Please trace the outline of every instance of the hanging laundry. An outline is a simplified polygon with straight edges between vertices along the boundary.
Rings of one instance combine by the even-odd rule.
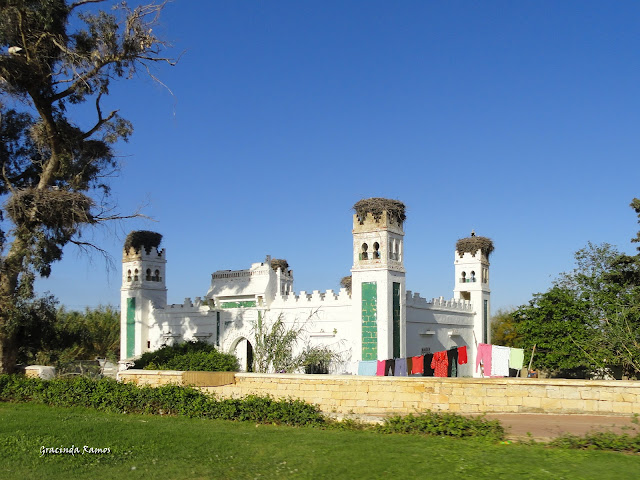
[[[385,371],[384,375],[387,376],[394,376],[395,370],[395,360],[393,359],[387,359],[389,360],[385,360]]]
[[[448,377],[457,377],[458,350],[459,348],[455,347],[450,349],[446,352],[448,361],[447,374]]]
[[[413,357],[407,357],[406,360],[407,369],[407,373],[409,376],[412,372],[412,365]]]
[[[434,377],[447,377],[448,365],[448,359],[446,350],[441,352],[434,353],[432,361],[431,366],[434,370]]]
[[[399,359],[395,359],[395,372],[394,376],[407,376],[407,365],[406,358],[397,358]]]
[[[434,376],[434,370],[432,366],[433,354],[429,353],[430,354],[425,354],[423,357],[423,376],[427,376],[432,377]]]
[[[467,353],[467,347],[465,346],[460,346],[462,347],[458,347],[458,364],[462,365],[467,364],[468,360]]]
[[[358,368],[358,375],[371,376],[375,376],[376,374],[377,363],[376,359],[371,361],[360,361]]]
[[[412,362],[412,366],[411,373],[414,374],[423,374],[424,370],[424,360],[423,356],[414,356]]]
[[[510,348],[508,347],[492,345],[491,376],[502,377],[509,377],[509,366]],[[486,377],[486,370],[485,375]]]
[[[519,348],[511,348],[509,360],[509,368],[519,370],[523,368],[524,354],[524,350]]]
[[[476,364],[475,369],[477,373],[480,364],[482,361],[483,367],[482,372],[485,377],[491,376],[492,346],[488,344],[481,343],[477,345]]]
[[[386,361],[382,360],[378,360],[377,363],[376,377],[377,376],[383,376],[385,375],[385,371]]]

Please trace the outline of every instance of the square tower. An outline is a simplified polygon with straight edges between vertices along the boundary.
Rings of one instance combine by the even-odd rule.
[[[360,334],[360,348],[356,358],[360,360],[380,360],[403,357],[406,351],[406,293],[405,270],[403,262],[405,206],[402,202],[381,198],[372,198],[359,201],[354,206],[356,213],[353,217],[353,254],[352,281],[352,297],[354,312],[354,321],[358,321]]]
[[[494,248],[492,240],[486,237],[476,236],[473,231],[471,236],[457,241],[456,245],[454,271],[455,275],[454,298],[470,301],[475,312],[474,323],[474,332],[477,343],[490,343],[490,308],[489,257]]]

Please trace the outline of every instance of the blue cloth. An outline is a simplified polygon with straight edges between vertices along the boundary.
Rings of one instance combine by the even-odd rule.
[[[395,376],[408,376],[407,367],[407,363],[406,358],[397,358],[399,359],[395,359]]]
[[[358,367],[358,375],[371,376],[375,376],[377,368],[377,359],[372,361],[360,361]]]

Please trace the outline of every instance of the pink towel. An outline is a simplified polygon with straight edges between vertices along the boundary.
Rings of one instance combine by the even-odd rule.
[[[488,344],[480,343],[477,348],[476,359],[476,373],[478,370],[481,360],[483,364],[483,369],[484,377],[490,377],[491,375],[492,348],[492,345]]]
[[[384,376],[385,374],[385,369],[386,361],[382,360],[383,361],[378,360],[377,363],[376,377],[377,376]]]

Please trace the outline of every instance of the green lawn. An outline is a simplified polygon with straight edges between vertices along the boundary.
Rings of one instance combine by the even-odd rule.
[[[358,478],[447,478],[466,478],[589,479],[640,478],[640,457],[616,453],[554,449],[539,446],[494,444],[481,441],[380,434],[366,432],[268,426],[203,419],[99,413],[85,408],[54,408],[41,405],[0,403],[0,479],[120,479],[295,478],[349,479]],[[110,454],[40,455],[41,447],[72,447],[110,448]]]

